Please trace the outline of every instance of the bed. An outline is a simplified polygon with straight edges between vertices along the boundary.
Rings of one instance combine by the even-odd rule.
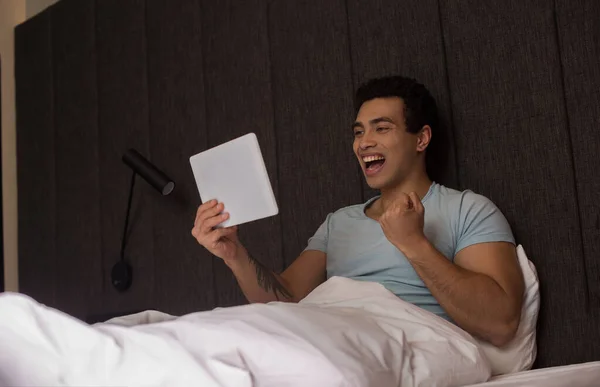
[[[516,373],[514,374],[492,377],[489,382],[471,385],[474,386],[497,387],[515,387],[520,386],[539,387],[582,386],[593,386],[597,385],[600,378],[600,363],[599,361],[573,365],[548,368]]]
[[[90,325],[21,294],[0,293],[0,337],[4,350],[0,358],[0,385],[20,387],[49,385],[82,386],[100,385],[107,386],[201,385],[206,387],[301,386],[471,386],[544,386],[551,385],[592,386],[600,380],[600,362],[529,371],[536,357],[536,326],[539,309],[539,282],[534,265],[528,259],[522,246],[517,246],[517,253],[525,281],[524,299],[519,327],[513,340],[500,349],[476,339],[455,325],[431,313],[400,299],[380,284],[332,276],[298,303],[275,302],[223,308],[177,316],[157,311],[146,311]]]
[[[116,318],[90,326],[21,294],[0,294],[0,337],[4,350],[0,358],[0,384],[15,387],[52,385],[81,386],[101,385],[105,386],[200,385],[207,387],[301,386],[472,386],[594,386],[600,379],[600,362],[521,372],[508,372],[506,367],[529,368],[534,359],[535,345],[531,348],[526,330],[527,318],[522,319],[516,338],[501,353],[478,341],[451,323],[400,299],[379,284],[332,276],[298,304],[278,302],[223,308],[176,317],[155,310]]]
[[[488,197],[503,211],[540,277],[540,307],[536,330],[537,355],[530,374],[501,377],[492,383],[508,383],[511,377],[571,378],[566,367],[586,367],[574,376],[595,375],[595,362],[600,360],[600,211],[598,206],[600,150],[600,62],[600,3],[594,0],[509,0],[483,6],[476,0],[421,1],[367,0],[298,1],[120,0],[63,0],[17,27],[15,33],[19,230],[19,290],[40,303],[83,321],[99,315],[123,316],[137,310],[156,310],[178,316],[246,303],[228,269],[197,246],[189,234],[198,198],[188,156],[251,131],[257,133],[281,214],[240,230],[249,250],[271,268],[282,269],[294,259],[329,211],[369,199],[374,193],[364,185],[350,152],[350,123],[353,117],[352,95],[358,83],[383,74],[410,74],[427,85],[437,100],[445,126],[437,135],[439,160],[431,172],[435,180],[452,188],[471,189]],[[126,258],[134,270],[131,290],[119,294],[108,281],[120,247],[130,173],[120,160],[123,150],[134,147],[177,182],[173,195],[164,199],[141,184],[136,186]]]

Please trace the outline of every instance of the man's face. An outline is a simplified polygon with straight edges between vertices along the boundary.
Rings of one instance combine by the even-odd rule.
[[[407,132],[404,114],[404,104],[401,98],[394,97],[388,98],[378,98],[366,102],[361,106],[353,126],[354,134],[353,150],[360,164],[368,185],[372,188],[377,189],[393,188],[409,175],[419,161],[418,157],[419,153],[417,147],[418,135]]]

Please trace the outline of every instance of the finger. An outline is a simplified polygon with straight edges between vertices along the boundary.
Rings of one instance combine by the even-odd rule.
[[[403,192],[400,195],[401,210],[411,209],[412,207],[410,196]]]
[[[226,228],[232,232],[229,234],[226,235],[228,236],[232,236],[236,239],[237,239],[238,227],[239,226],[234,226]]]
[[[412,203],[412,208],[419,212],[422,207],[422,204],[419,197],[415,192],[411,192],[409,195],[410,199]]]
[[[224,209],[224,205],[223,203],[219,203],[211,207],[202,212],[197,219],[197,225],[201,227],[206,220],[215,216],[221,213]]]
[[[425,212],[425,209],[421,198],[417,195],[418,200],[417,203],[417,207],[416,207],[418,212],[422,214]]]
[[[209,209],[213,207],[217,204],[217,200],[213,199],[211,200],[206,202],[200,205],[197,210],[194,222],[194,226],[196,226],[201,215],[203,213],[208,209]]]
[[[222,228],[216,229],[211,232],[209,236],[209,238],[213,245],[215,245],[221,238],[232,235],[233,234],[238,230],[230,226],[230,228]]]
[[[238,229],[237,230],[237,226],[231,226],[233,227],[229,227],[220,229],[222,235],[220,236],[229,236],[236,233]]]
[[[210,232],[215,227],[223,222],[229,218],[229,213],[222,213],[224,214],[219,214],[207,219],[206,220],[202,222],[201,227],[200,225],[201,232],[205,234]]]
[[[200,238],[201,238],[210,232],[212,228],[227,219],[227,216],[223,217],[219,215],[214,216],[205,220],[201,219],[205,216],[200,215],[200,219],[196,219],[196,220],[192,229],[192,234],[200,243]]]

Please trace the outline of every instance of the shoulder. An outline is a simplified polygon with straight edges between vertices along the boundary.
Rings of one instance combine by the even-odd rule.
[[[483,195],[477,193],[467,189],[462,191],[441,187],[440,190],[440,207],[446,208],[452,227],[456,244],[454,254],[466,247],[477,243],[494,242],[506,242],[515,244],[515,240],[510,226],[504,215],[492,200]]]
[[[484,208],[497,209],[496,205],[488,198],[469,189],[462,191],[439,185],[437,187],[438,200],[442,203],[447,206],[448,209],[456,211],[460,214],[471,209]]]

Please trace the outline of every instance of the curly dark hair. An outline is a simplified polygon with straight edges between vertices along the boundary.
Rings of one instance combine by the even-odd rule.
[[[418,133],[426,124],[431,127],[432,137],[426,153],[426,165],[427,171],[431,178],[437,179],[443,175],[447,157],[448,149],[446,149],[447,139],[447,134],[439,117],[436,101],[424,85],[411,78],[400,76],[388,76],[370,80],[360,86],[355,95],[355,114],[364,103],[375,98],[398,97],[404,101],[404,114],[407,131],[411,133]]]
[[[376,98],[397,97],[402,99],[405,107],[404,112],[407,127],[407,131],[411,133],[417,133],[426,125],[430,126],[433,134],[438,125],[439,120],[438,115],[437,105],[434,99],[424,85],[411,78],[399,76],[391,76],[380,78],[372,79],[360,86],[356,93],[355,102],[355,108],[357,113],[363,103]]]

